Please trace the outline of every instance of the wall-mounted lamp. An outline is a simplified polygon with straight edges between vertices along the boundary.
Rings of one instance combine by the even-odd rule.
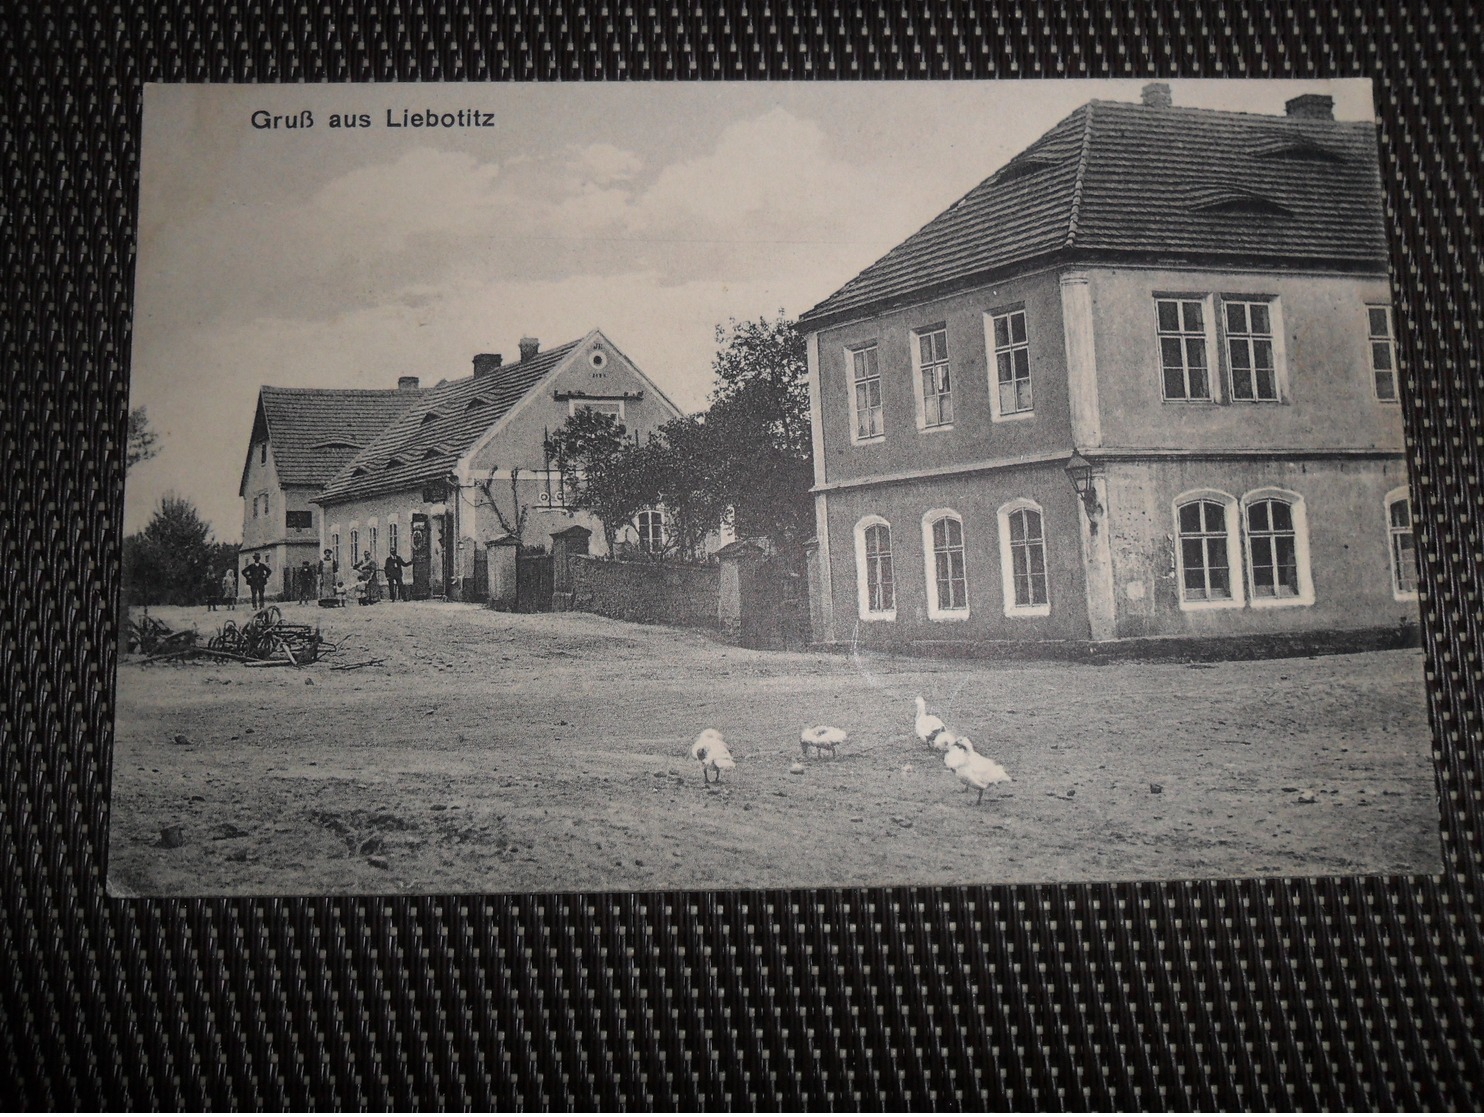
[[[1065,467],[1065,471],[1090,520],[1094,518],[1101,509],[1093,483],[1094,466],[1075,448]]]

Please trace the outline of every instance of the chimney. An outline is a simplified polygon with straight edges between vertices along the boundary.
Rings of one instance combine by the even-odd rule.
[[[402,376],[398,378],[397,387],[399,391],[414,391],[418,389],[420,382],[418,376]]]
[[[1333,109],[1334,102],[1331,96],[1320,94],[1304,94],[1289,100],[1285,105],[1287,116],[1291,118],[1334,121]]]
[[[1144,86],[1141,92],[1142,104],[1148,107],[1159,108],[1171,108],[1173,103],[1170,87],[1167,83],[1153,82]]]
[[[501,354],[495,353],[481,353],[473,356],[473,373],[476,378],[501,367],[503,358]]]
[[[519,342],[520,358],[522,362],[528,361],[535,357],[539,350],[540,342],[538,338],[530,337],[522,337]]]

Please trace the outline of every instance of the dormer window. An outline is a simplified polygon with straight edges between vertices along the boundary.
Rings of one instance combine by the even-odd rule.
[[[405,467],[405,462],[399,458],[393,457],[387,461],[384,468],[388,471]]]
[[[1037,159],[1024,159],[1012,162],[1004,167],[995,178],[995,184],[1000,185],[1030,177],[1057,165],[1052,161]]]
[[[476,396],[470,399],[466,406],[466,411],[471,411],[483,407],[488,406],[490,401],[482,397]]]
[[[1253,149],[1253,154],[1260,158],[1291,162],[1316,163],[1339,165],[1346,161],[1343,156],[1323,144],[1305,137],[1284,137],[1275,139]]]
[[[1232,187],[1220,187],[1194,191],[1190,195],[1190,207],[1193,212],[1211,214],[1225,214],[1255,216],[1290,216],[1292,211],[1272,198],[1256,192]]]
[[[431,424],[440,420],[443,415],[431,410],[424,414],[421,420],[422,425],[426,427]]]

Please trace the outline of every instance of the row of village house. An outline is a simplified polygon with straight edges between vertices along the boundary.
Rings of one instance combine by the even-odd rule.
[[[1371,125],[1335,122],[1329,97],[1296,97],[1284,117],[1178,108],[1156,83],[1138,104],[1090,101],[914,235],[802,316],[809,356],[817,533],[809,576],[814,638],[894,647],[918,641],[1075,640],[1329,632],[1394,627],[1415,618],[1417,582],[1376,147]],[[262,388],[243,477],[243,556],[266,552],[276,576],[329,548],[340,560],[395,551],[412,560],[414,596],[486,597],[485,555],[507,532],[491,502],[511,504],[511,470],[532,513],[528,543],[585,521],[555,500],[541,439],[581,406],[609,411],[642,437],[678,412],[605,335],[596,331],[552,350],[523,339],[519,362],[476,355],[472,374],[425,389],[410,377],[384,392]],[[630,527],[628,544],[652,547],[663,538],[663,509],[651,509]]]

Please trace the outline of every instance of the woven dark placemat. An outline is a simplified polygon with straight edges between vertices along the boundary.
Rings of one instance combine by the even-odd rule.
[[[1471,4],[1288,9],[1236,2],[1172,5],[935,4],[931,16],[901,4],[576,3],[542,6],[474,0],[235,0],[169,5],[6,3],[0,133],[5,408],[0,435],[6,515],[0,537],[0,788],[0,1101],[28,1107],[559,1107],[1476,1108],[1484,1104],[1484,951],[1481,945],[1481,437],[1480,34]],[[1408,380],[1406,414],[1419,492],[1426,637],[1446,873],[1438,878],[1382,878],[862,891],[296,900],[108,901],[103,886],[142,82],[151,81],[1370,76],[1376,80],[1398,317]]]

